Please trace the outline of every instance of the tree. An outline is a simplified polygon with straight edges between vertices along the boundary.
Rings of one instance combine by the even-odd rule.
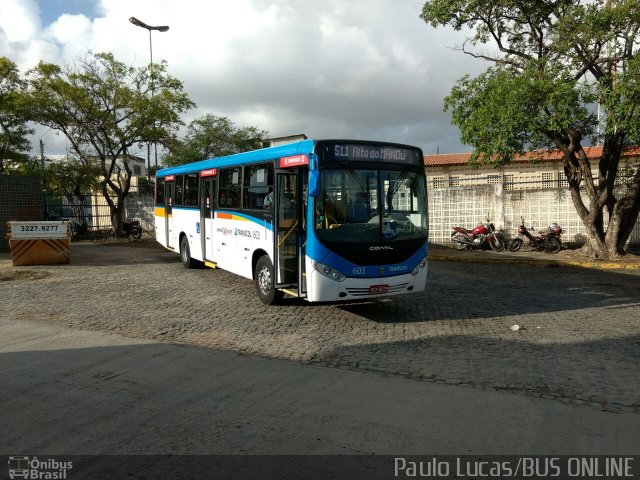
[[[622,154],[640,141],[640,58],[638,54],[640,23],[640,4],[634,0],[432,0],[425,3],[421,16],[432,27],[449,25],[456,29],[471,28],[472,35],[461,48],[465,54],[491,62],[492,66],[476,78],[465,76],[458,81],[445,101],[445,109],[452,112],[453,123],[460,128],[462,141],[473,146],[472,160],[500,166],[528,150],[558,149],[563,153],[563,164],[573,203],[588,232],[587,252],[597,258],[620,258],[637,219],[640,207],[640,169],[634,169],[626,174],[624,185],[617,185],[616,181],[622,175],[619,168]],[[603,143],[603,152],[599,161],[592,164],[584,147],[594,142]],[[604,114],[602,129],[596,111],[597,104]],[[494,52],[485,49],[487,44],[495,46]],[[609,220],[605,225],[605,212]]]
[[[48,192],[66,196],[69,201],[72,201],[74,197],[80,200],[86,194],[100,188],[100,179],[102,171],[100,167],[94,163],[86,164],[78,160],[71,159],[67,162],[54,162],[45,169],[43,176],[44,187]]]
[[[9,164],[19,164],[28,160],[28,153],[31,146],[27,136],[33,133],[33,129],[29,128],[27,123],[29,119],[28,97],[26,93],[26,82],[21,76],[16,64],[5,57],[0,57],[0,174],[4,174]]]
[[[240,128],[236,127],[232,121],[226,117],[221,117],[210,114],[206,114],[190,122],[184,140],[175,142],[170,148],[170,152],[163,161],[168,165],[179,165],[192,162],[261,148],[261,142],[269,133],[252,126]]]
[[[28,74],[36,119],[40,123],[63,133],[69,140],[73,153],[85,166],[98,165],[101,174],[100,188],[110,207],[113,226],[117,232],[121,232],[124,212],[124,201],[129,192],[132,174],[129,164],[129,150],[133,145],[147,142],[170,143],[174,141],[177,130],[182,123],[178,115],[194,105],[183,90],[182,83],[166,73],[166,63],[138,69],[117,61],[111,53],[88,53],[85,57],[76,61],[73,65],[62,68],[53,64],[41,63]]]
[[[45,168],[43,159],[34,157],[30,157],[15,168],[13,172],[23,175],[41,177],[43,182],[42,186],[48,193],[66,196],[70,202],[74,201],[74,197],[81,201],[83,196],[100,188],[100,182],[101,170],[98,165],[93,164],[85,165],[79,159],[71,158],[64,162],[59,161],[53,162]]]

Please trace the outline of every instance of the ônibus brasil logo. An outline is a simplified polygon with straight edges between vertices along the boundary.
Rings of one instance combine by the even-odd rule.
[[[38,457],[18,456],[10,456],[8,462],[9,475],[10,479],[58,480],[64,480],[68,478],[67,473],[73,468],[72,461],[65,462],[53,459],[39,460]]]

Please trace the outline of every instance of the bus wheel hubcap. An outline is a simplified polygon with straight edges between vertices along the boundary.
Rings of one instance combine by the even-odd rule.
[[[270,291],[270,287],[271,283],[270,272],[265,268],[260,271],[259,276],[259,283],[261,291],[266,294]]]

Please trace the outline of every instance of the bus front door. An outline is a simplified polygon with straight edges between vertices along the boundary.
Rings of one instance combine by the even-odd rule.
[[[275,260],[274,265],[276,281],[276,288],[295,290],[299,295],[298,287],[299,283],[299,239],[300,225],[299,221],[301,209],[299,204],[298,185],[298,172],[285,170],[276,170],[275,198],[274,205],[275,209],[274,236],[274,244]]]

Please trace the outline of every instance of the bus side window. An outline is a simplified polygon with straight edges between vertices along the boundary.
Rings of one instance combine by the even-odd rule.
[[[198,189],[199,179],[197,174],[187,174],[184,178],[184,206],[198,206]]]
[[[241,204],[241,167],[233,167],[231,168],[224,168],[220,170],[219,177],[219,191],[218,202],[221,207],[230,208],[240,208]]]
[[[160,179],[156,179],[156,205],[164,205],[165,180],[164,178],[158,178]]]
[[[227,198],[228,194],[227,189],[223,188],[219,188],[218,196],[218,200],[217,202],[220,207],[226,207],[227,205]]]
[[[184,175],[175,175],[174,187],[175,191],[174,198],[174,206],[183,206],[183,187]]]
[[[243,209],[263,210],[265,206],[265,199],[268,195],[269,191],[273,189],[273,184],[274,168],[272,163],[266,163],[268,164],[250,165],[245,167],[244,184],[244,196]]]

